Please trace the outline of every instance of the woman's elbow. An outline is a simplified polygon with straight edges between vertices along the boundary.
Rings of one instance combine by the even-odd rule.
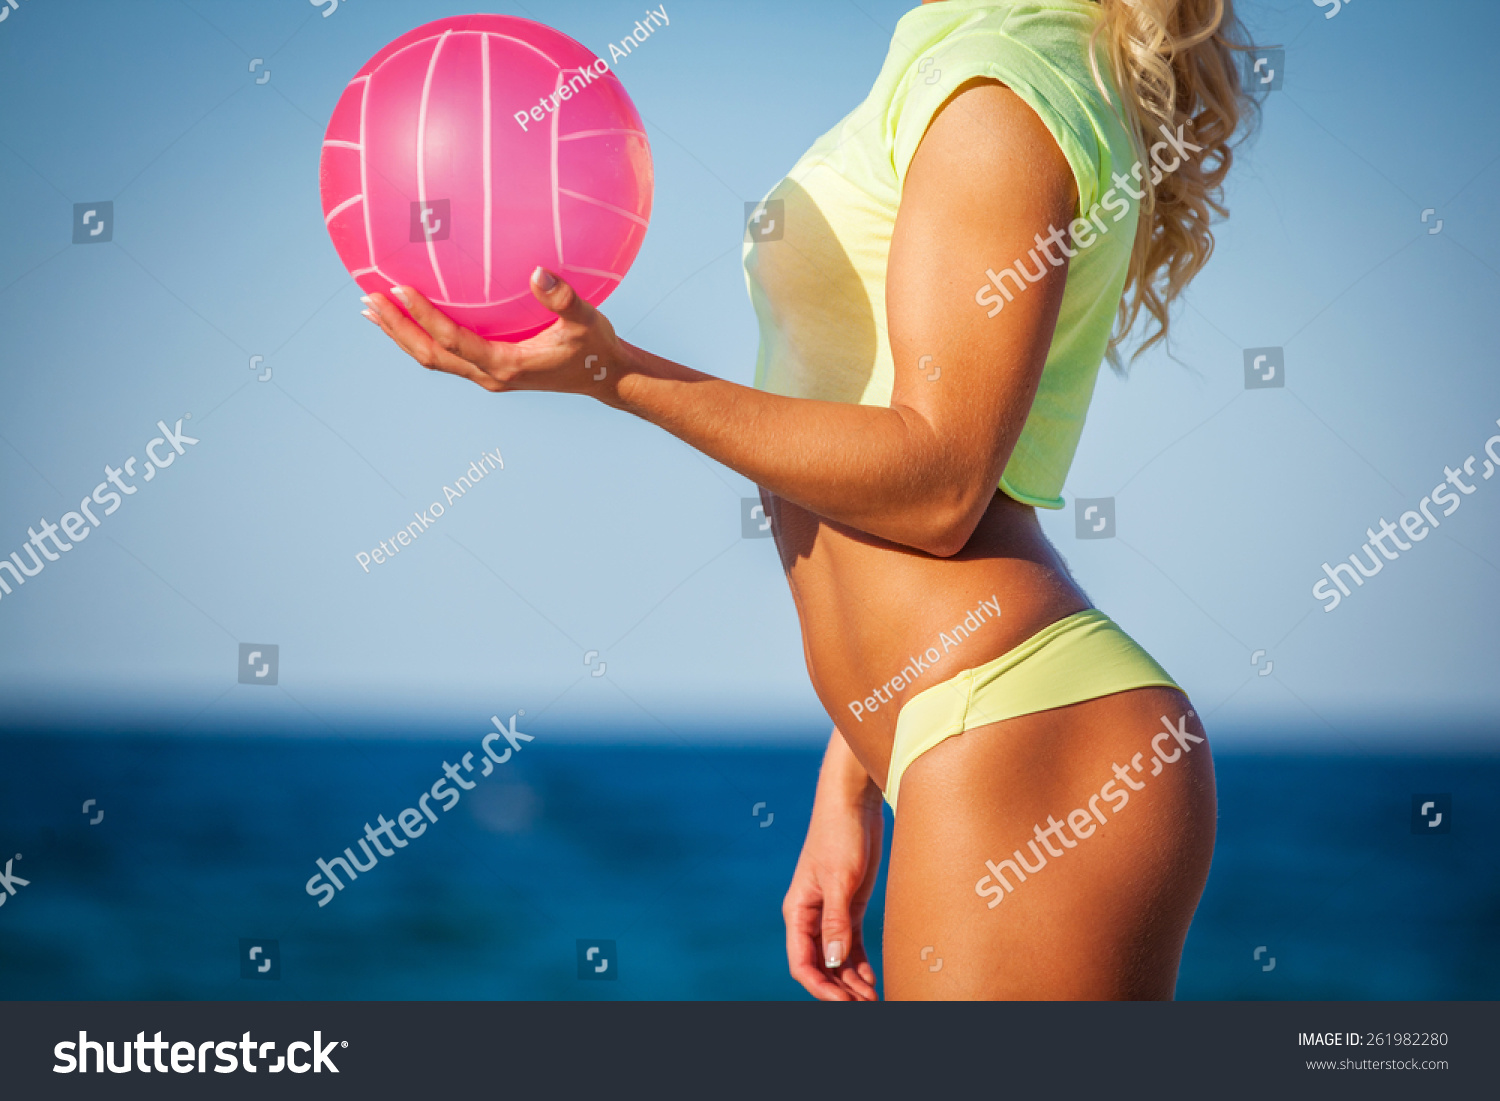
[[[961,553],[970,542],[984,514],[988,499],[980,500],[971,499],[966,495],[965,499],[951,502],[929,510],[921,541],[916,548],[938,558],[951,558]]]
[[[973,533],[974,527],[954,526],[946,530],[934,533],[933,537],[924,541],[924,545],[918,548],[928,554],[938,558],[953,558],[965,549]]]

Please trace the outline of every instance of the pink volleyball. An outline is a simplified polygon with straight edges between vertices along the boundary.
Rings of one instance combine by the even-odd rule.
[[[364,291],[386,293],[394,285],[412,285],[455,321],[490,339],[516,341],[538,333],[555,319],[529,292],[530,273],[540,264],[564,276],[584,299],[597,306],[617,287],[637,254],[649,225],[654,177],[649,146],[639,115],[609,66],[576,40],[536,22],[510,16],[478,14],[438,20],[405,34],[376,54],[349,83],[333,112],[323,144],[320,177],[325,222],[341,260]]]

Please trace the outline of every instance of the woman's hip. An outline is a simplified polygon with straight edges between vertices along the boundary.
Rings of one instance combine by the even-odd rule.
[[[1211,863],[1216,812],[1212,759],[1202,724],[1179,689],[1151,685],[970,728],[935,745],[906,769],[891,850],[885,953],[888,995],[899,997],[990,998],[1170,998],[1183,942]],[[946,961],[937,973],[919,962],[927,946]]]

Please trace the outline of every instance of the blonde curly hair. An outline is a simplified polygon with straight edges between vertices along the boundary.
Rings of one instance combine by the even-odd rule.
[[[1170,306],[1209,259],[1214,249],[1211,216],[1228,217],[1221,190],[1233,160],[1231,143],[1238,144],[1253,130],[1259,105],[1243,90],[1236,55],[1251,49],[1230,0],[1099,0],[1104,15],[1094,33],[1091,61],[1100,90],[1109,95],[1098,61],[1100,52],[1109,60],[1139,150],[1145,150],[1145,137],[1164,125],[1174,133],[1182,125],[1186,140],[1203,148],[1203,153],[1152,185],[1150,175],[1138,185],[1144,189],[1130,270],[1108,353],[1112,367],[1123,370],[1117,349],[1147,311],[1146,338],[1130,360],[1168,337]]]

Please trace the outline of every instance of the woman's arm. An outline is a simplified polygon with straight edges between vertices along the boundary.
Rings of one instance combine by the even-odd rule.
[[[1040,119],[1013,92],[992,81],[973,81],[958,90],[934,118],[908,170],[888,262],[886,304],[896,380],[889,408],[789,398],[729,383],[619,341],[606,319],[542,268],[533,276],[533,291],[561,320],[536,337],[514,345],[488,341],[455,325],[412,290],[393,287],[421,328],[374,295],[369,300],[373,319],[424,366],[468,377],[488,390],[539,389],[588,394],[656,424],[771,492],[830,520],[934,555],[949,556],[962,549],[983,514],[1026,418],[1050,345],[1066,280],[1066,259],[990,319],[974,300],[987,268],[1007,266],[1072,219],[1077,191],[1069,165]],[[942,372],[934,381],[917,364],[928,357]]]
[[[880,867],[883,837],[882,794],[835,727],[825,752],[807,835],[783,905],[789,973],[814,996],[831,1001],[876,1000],[876,976],[866,954],[863,937],[863,919]]]

